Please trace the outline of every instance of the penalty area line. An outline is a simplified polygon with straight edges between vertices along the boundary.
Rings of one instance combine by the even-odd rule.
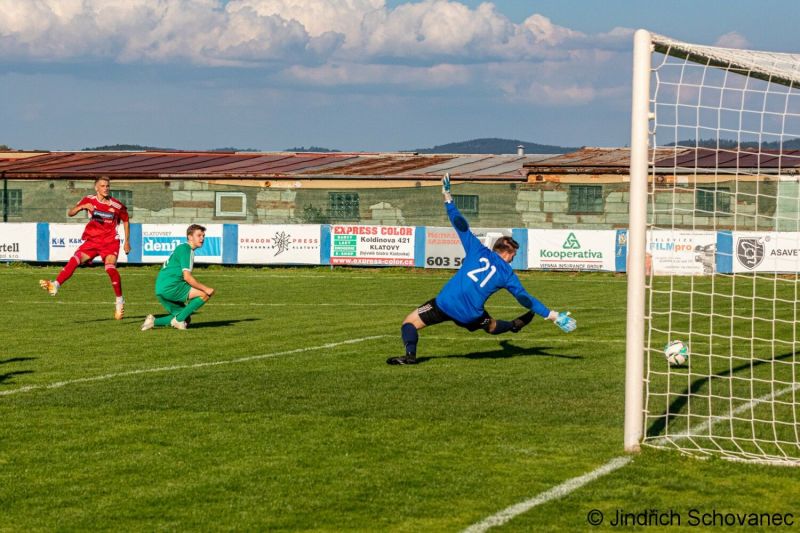
[[[462,533],[482,533],[493,527],[501,525],[539,505],[561,498],[591,482],[601,477],[625,466],[631,462],[632,456],[622,456],[613,459],[600,467],[582,476],[573,478],[530,499],[511,506],[465,529]],[[708,431],[716,424],[730,420],[759,404],[766,402],[793,391],[800,389],[800,384],[795,384],[769,394],[754,399],[732,410],[728,414],[709,418],[709,420],[692,427],[688,431],[668,437],[662,437],[654,441],[652,445],[657,446],[663,446],[671,441],[684,440],[701,434],[701,432]]]
[[[388,337],[390,335],[376,335],[315,346],[300,348],[278,352],[249,356],[228,360],[222,360],[189,364],[147,368],[74,379],[46,384],[24,386],[15,389],[0,391],[0,397],[40,390],[49,390],[64,387],[69,385],[102,381],[123,377],[138,375],[194,369],[250,362],[282,356],[321,350]]]
[[[625,466],[633,459],[628,456],[622,456],[613,459],[596,469],[581,476],[570,479],[530,499],[513,505],[465,529],[462,533],[482,533],[493,527],[499,526],[537,506],[565,496],[593,481]]]

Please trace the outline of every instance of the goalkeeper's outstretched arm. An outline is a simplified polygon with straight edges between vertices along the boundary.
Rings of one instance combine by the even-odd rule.
[[[530,312],[543,317],[544,319],[553,321],[561,330],[567,333],[574,331],[577,326],[575,319],[570,316],[571,312],[560,312],[550,309],[537,299],[528,293],[520,283],[518,278],[514,274],[509,282],[506,288],[517,300],[522,306],[530,310]],[[532,315],[524,316],[517,320],[525,318],[523,326],[530,322]]]
[[[453,202],[452,196],[450,190],[450,178],[449,174],[445,174],[442,180],[442,190],[444,198],[446,210],[449,219],[453,227],[456,231],[467,255],[475,251],[483,245],[470,230],[469,224],[464,216],[460,213]]]

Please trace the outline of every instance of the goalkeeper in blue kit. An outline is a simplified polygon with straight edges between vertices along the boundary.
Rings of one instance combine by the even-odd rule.
[[[510,265],[520,247],[515,240],[506,236],[498,238],[491,250],[482,244],[469,229],[469,224],[454,205],[450,191],[450,177],[447,173],[442,180],[445,204],[448,216],[461,241],[466,255],[458,272],[450,279],[437,296],[413,311],[406,317],[401,328],[402,339],[405,346],[405,356],[388,358],[387,363],[394,365],[417,364],[416,353],[419,329],[450,320],[470,331],[483,330],[490,334],[496,335],[508,332],[517,332],[530,323],[536,314],[554,322],[559,328],[568,333],[576,329],[576,322],[568,312],[559,312],[551,310],[525,290]],[[485,302],[499,289],[506,289],[529,311],[512,321],[495,320],[484,308]]]

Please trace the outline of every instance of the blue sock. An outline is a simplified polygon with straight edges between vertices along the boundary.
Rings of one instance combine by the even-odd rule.
[[[511,330],[513,326],[513,322],[499,320],[495,320],[495,330],[489,333],[493,335],[498,335],[507,332]]]
[[[416,356],[416,349],[419,336],[416,327],[412,324],[406,323],[401,326],[401,335],[404,345],[405,345],[406,355]]]

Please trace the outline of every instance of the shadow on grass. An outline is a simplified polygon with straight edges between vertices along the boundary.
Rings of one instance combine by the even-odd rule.
[[[14,371],[6,373],[0,374],[0,385],[6,384],[10,384],[13,377],[20,375],[31,374],[35,372],[31,370],[22,370],[20,371]]]
[[[479,359],[502,359],[516,357],[546,357],[570,359],[583,359],[583,356],[548,353],[552,348],[547,346],[539,347],[524,348],[512,345],[509,341],[501,341],[499,349],[489,351],[473,352],[465,354],[458,354],[441,356],[425,357],[417,357],[418,364],[431,360],[438,359],[459,358],[476,360]]]
[[[208,328],[229,326],[237,323],[248,322],[252,322],[262,320],[261,318],[245,318],[243,319],[233,319],[227,320],[209,321],[191,322],[189,329],[194,330],[192,329]]]
[[[197,321],[199,322],[190,321],[190,329],[194,329],[206,327],[220,327],[232,325],[241,322],[249,322],[263,320],[260,318],[248,318],[244,319],[235,319],[203,322]],[[145,319],[147,315],[133,315],[129,316],[125,316],[122,321],[117,321],[113,318],[105,318],[88,320],[76,322],[77,323],[110,322],[119,322],[123,323],[134,322],[140,324]],[[156,315],[157,318],[164,315]]]
[[[15,376],[35,373],[33,370],[19,370],[4,373],[0,373],[0,385],[12,383]],[[0,360],[0,365],[21,362],[36,360],[36,357],[13,357],[8,359]]]
[[[724,378],[734,375],[738,372],[751,369],[765,364],[769,364],[773,361],[779,361],[793,357],[798,354],[794,352],[790,352],[776,357],[771,360],[759,360],[753,363],[747,362],[741,364],[728,370],[697,379],[671,402],[665,411],[650,426],[646,432],[646,438],[655,437],[660,435],[665,430],[666,426],[680,414],[686,406],[689,396],[697,393],[714,378]]]
[[[15,357],[4,360],[0,360],[0,364],[5,364],[19,362],[29,361],[37,359],[36,357]]]

